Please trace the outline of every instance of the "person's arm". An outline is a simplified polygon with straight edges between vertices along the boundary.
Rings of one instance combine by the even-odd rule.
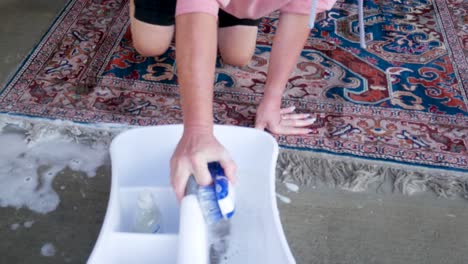
[[[208,170],[207,163],[211,161],[219,161],[223,167],[227,176],[232,180],[234,179],[235,165],[224,148],[215,138],[213,134],[213,88],[217,47],[216,35],[217,31],[217,17],[204,13],[189,13],[176,16],[176,60],[182,107],[184,118],[184,130],[183,135],[171,159],[171,182],[178,198],[182,199],[187,181],[189,176],[193,174],[199,184],[204,185],[210,184],[212,180]]]
[[[191,13],[177,16],[176,47],[176,52],[177,70],[180,89],[182,108],[184,115],[184,128],[187,133],[192,131],[210,133],[212,132],[213,124],[212,104],[217,42],[217,22],[216,17],[203,13]]]
[[[288,80],[302,50],[310,32],[308,25],[308,16],[304,15],[289,13],[282,13],[279,20],[278,30],[275,35],[274,41],[270,57],[267,80],[265,86],[264,96],[260,105],[257,111],[256,128],[261,129],[267,129],[272,132],[278,134],[306,134],[312,131],[304,127],[311,125],[315,120],[307,114],[293,114],[294,108],[281,109],[281,100]]]

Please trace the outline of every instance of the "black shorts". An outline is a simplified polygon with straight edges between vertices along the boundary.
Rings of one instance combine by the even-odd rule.
[[[134,0],[135,4],[135,18],[143,22],[144,22],[156,25],[167,26],[175,24],[175,18],[176,0]],[[239,25],[254,26],[258,26],[260,19],[255,20],[247,19],[240,19],[220,9],[219,8],[218,19],[219,23],[219,27],[227,27]]]

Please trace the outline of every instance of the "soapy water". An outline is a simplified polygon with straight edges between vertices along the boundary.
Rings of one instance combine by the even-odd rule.
[[[24,222],[23,226],[26,228],[31,228],[35,221],[33,220],[29,221]]]
[[[299,190],[299,186],[295,184],[288,182],[284,182],[284,184],[287,188],[290,191],[294,192],[298,192]]]
[[[280,194],[276,193],[276,196],[283,202],[288,204],[291,203],[291,199],[290,198]]]
[[[10,122],[0,119],[0,183],[0,207],[27,208],[35,212],[44,214],[55,210],[60,202],[60,198],[51,185],[59,172],[67,167],[73,170],[83,172],[89,177],[94,177],[98,168],[107,162],[108,157],[107,142],[93,142],[89,139],[86,144],[78,142],[77,138],[80,134],[79,129],[74,127],[65,129],[60,123],[32,125],[27,122]],[[33,222],[27,222],[24,227],[31,226]]]
[[[50,257],[55,256],[56,252],[55,246],[51,243],[45,243],[41,248],[41,255],[46,257]]]
[[[26,228],[31,228],[32,226],[35,222],[34,220],[29,220],[31,221],[27,221],[23,223],[23,227]],[[10,225],[10,229],[13,231],[14,231],[21,227],[21,224],[18,223],[14,223]]]

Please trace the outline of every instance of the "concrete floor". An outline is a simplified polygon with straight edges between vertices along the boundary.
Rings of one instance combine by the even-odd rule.
[[[105,214],[110,186],[110,174],[109,165],[100,169],[96,177],[90,178],[81,173],[68,170],[61,171],[53,183],[53,187],[60,197],[60,204],[55,211],[45,214],[40,214],[24,208],[18,210],[10,207],[0,209],[0,257],[0,263],[18,264],[75,263],[85,263],[95,243]],[[56,250],[54,256],[45,257],[41,253],[41,247],[50,242]],[[31,227],[25,227],[24,222],[34,221]],[[16,230],[11,229],[13,224],[20,224]],[[59,186],[67,187],[63,190]]]
[[[66,0],[0,0],[0,85],[5,84],[5,81],[14,74],[20,63],[45,33],[53,20],[63,8],[67,2]]]
[[[370,190],[365,193],[354,193],[339,190],[302,188],[298,193],[288,192],[280,183],[277,190],[292,200],[291,204],[279,203],[282,221],[288,240],[298,263],[319,263],[323,264],[360,263],[386,264],[405,263],[437,264],[448,263],[468,263],[468,201],[460,199],[452,199],[438,198],[431,194],[425,193],[409,197],[404,195],[396,194],[378,194]]]
[[[288,240],[298,263],[468,263],[468,204],[466,200],[436,198],[430,194],[422,194],[410,197],[394,194],[380,194],[370,191],[366,193],[352,193],[338,190],[320,189],[301,187],[298,193],[288,191],[282,184],[278,184],[278,192],[290,198],[292,202],[288,204],[279,201],[281,216]],[[42,215],[26,209],[0,208],[0,263],[84,263],[89,255],[96,239],[104,216],[110,181],[109,165],[104,165],[95,178],[89,178],[78,172],[64,170],[53,182],[54,188],[60,197],[61,203],[55,211]],[[64,0],[0,0],[0,83],[5,83],[29,51],[46,31],[53,19],[65,4]],[[46,257],[41,255],[41,247],[48,242],[53,243],[56,249],[56,256]],[[22,225],[28,221],[35,221],[29,228]],[[21,224],[16,230],[12,230],[11,226],[16,223]],[[58,186],[68,186],[63,191]]]

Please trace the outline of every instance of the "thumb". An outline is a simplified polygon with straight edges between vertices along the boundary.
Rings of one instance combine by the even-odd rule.
[[[261,130],[265,130],[266,126],[267,126],[266,122],[260,121],[256,121],[255,126],[255,128]]]
[[[185,194],[186,183],[190,172],[181,167],[177,167],[177,169],[171,169],[171,184],[179,202],[182,200]]]

